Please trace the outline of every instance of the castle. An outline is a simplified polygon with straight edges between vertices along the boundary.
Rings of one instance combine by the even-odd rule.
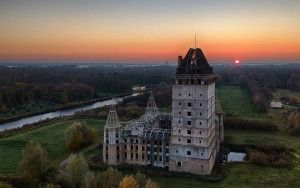
[[[215,82],[217,78],[200,48],[193,49],[191,48],[184,58],[178,56],[178,67],[176,73],[173,78],[172,93],[172,113],[168,113],[160,112],[157,108],[153,94],[151,93],[144,114],[138,118],[130,121],[124,127],[120,123],[115,109],[112,105],[109,112],[106,124],[104,128],[103,153],[103,162],[109,165],[120,165],[125,164],[150,166],[167,168],[171,171],[178,172],[184,172],[201,175],[206,175],[210,174],[214,166],[217,155],[220,149],[220,144],[224,139],[223,117],[222,113],[216,112],[215,88]]]

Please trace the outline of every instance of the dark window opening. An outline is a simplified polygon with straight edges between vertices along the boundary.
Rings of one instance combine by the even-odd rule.
[[[191,125],[191,121],[187,121],[187,124],[190,125]]]
[[[192,105],[189,101],[188,106],[189,107],[193,106]]]
[[[190,116],[193,114],[191,112],[187,112],[187,115]]]
[[[191,155],[191,151],[187,151],[187,155]]]
[[[187,130],[187,134],[191,134],[191,130]]]
[[[181,166],[181,162],[177,162],[177,166]]]
[[[191,139],[187,139],[187,143],[191,143]]]

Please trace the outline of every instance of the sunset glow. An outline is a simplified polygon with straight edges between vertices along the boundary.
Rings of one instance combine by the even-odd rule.
[[[150,61],[159,62],[167,60],[176,61],[177,56],[185,53],[188,48],[194,46],[194,34],[197,34],[197,47],[201,47],[210,61],[225,60],[232,61],[236,55],[244,60],[263,60],[268,59],[300,60],[300,1],[293,0],[285,1],[237,1],[233,0],[221,2],[192,0],[186,1],[174,0],[171,4],[169,0],[139,1],[135,0],[123,1],[69,1],[65,0],[41,1],[36,0],[20,1],[8,1],[0,1],[0,60],[45,59],[75,59],[113,61]]]

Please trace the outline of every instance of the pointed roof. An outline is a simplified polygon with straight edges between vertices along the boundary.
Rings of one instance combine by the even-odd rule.
[[[105,126],[109,128],[120,127],[121,127],[120,121],[119,121],[117,113],[114,105],[111,105],[110,108],[110,110],[108,114],[106,124]]]
[[[197,74],[208,75],[213,74],[212,68],[210,66],[202,50],[198,48],[195,49],[191,48],[190,48],[187,53],[185,57],[182,60],[182,56],[179,56],[178,62],[178,66],[176,74]]]
[[[152,90],[150,91],[150,95],[147,103],[146,112],[149,111],[157,110],[157,108],[154,96]]]

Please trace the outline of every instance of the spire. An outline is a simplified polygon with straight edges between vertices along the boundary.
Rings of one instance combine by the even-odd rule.
[[[156,103],[155,102],[155,98],[154,98],[152,90],[151,89],[150,94],[147,105],[146,110],[146,112],[151,111],[156,111],[157,109]]]
[[[115,107],[116,106],[112,105],[110,106],[110,110],[108,114],[106,124],[105,126],[108,127],[120,127],[121,125],[119,121],[117,113],[115,109]]]

